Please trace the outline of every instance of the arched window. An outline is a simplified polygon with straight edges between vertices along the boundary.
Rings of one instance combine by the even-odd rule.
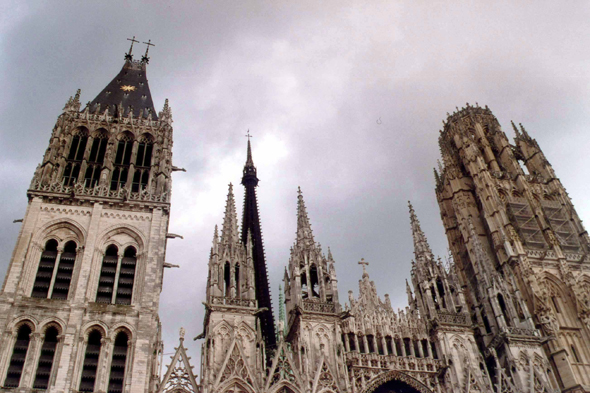
[[[319,291],[319,287],[318,272],[317,268],[315,264],[312,264],[310,268],[310,285],[311,295],[314,297],[318,297],[320,296]]]
[[[307,280],[306,273],[302,273],[301,276],[300,281],[301,279],[301,288],[302,298],[304,299],[308,298],[308,285]]]
[[[143,136],[139,141],[136,159],[135,163],[136,167],[151,167],[151,162],[153,147],[151,140],[151,138],[147,136]]]
[[[113,351],[109,381],[107,393],[119,393],[123,392],[123,388],[125,373],[125,369],[127,358],[128,345],[129,337],[125,332],[121,332],[116,335]]]
[[[77,246],[74,241],[67,242],[61,255],[55,279],[54,280],[53,291],[51,297],[53,299],[67,299],[69,292],[70,285],[76,257],[76,250]]]
[[[503,294],[498,294],[497,297],[500,308],[505,320],[506,324],[509,326],[511,326],[511,319],[509,318],[507,309],[506,304],[502,295]]]
[[[133,145],[133,139],[129,135],[125,135],[120,139],[118,144],[116,157],[115,160],[115,164],[120,165],[130,165],[132,149]]]
[[[124,167],[118,168],[120,167],[115,167],[112,174],[111,181],[111,191],[115,191],[118,190],[122,188],[126,185],[128,176],[128,168]]]
[[[224,266],[224,296],[226,296],[226,297],[230,296],[230,266],[229,262],[226,261],[226,262]]]
[[[118,248],[114,245],[110,245],[106,250],[101,269],[96,299],[96,303],[112,303],[113,292],[118,262]]]
[[[82,373],[79,390],[81,392],[94,392],[96,378],[102,342],[102,334],[97,330],[92,330],[89,335],[82,369]]]
[[[81,161],[83,160],[86,147],[87,143],[87,132],[84,130],[79,130],[75,136],[74,134],[70,148],[70,151],[68,156],[68,160],[77,161]]]
[[[104,158],[108,142],[108,136],[106,131],[102,130],[102,132],[97,132],[94,136],[89,158],[89,163],[96,163],[101,164],[104,162]]]
[[[33,386],[34,389],[48,389],[52,370],[58,341],[58,330],[55,326],[51,326],[46,331],[44,340],[42,346]]]
[[[31,296],[37,298],[47,298],[54,270],[57,257],[57,248],[58,244],[56,240],[52,239],[46,242],[45,249],[42,253],[39,264],[38,269]]]
[[[121,261],[121,265],[119,270],[117,290],[115,304],[129,305],[131,304],[136,268],[136,248],[130,246],[125,249],[124,255]]]
[[[149,169],[135,169],[133,177],[131,192],[139,192],[144,190],[147,188],[149,180]]]
[[[24,365],[30,342],[30,335],[32,331],[28,324],[24,324],[19,327],[16,340],[13,349],[12,358],[11,356],[6,378],[4,383],[4,387],[9,388],[15,388],[19,387]]]
[[[63,178],[63,184],[66,186],[73,186],[77,181],[79,175],[80,169],[80,165],[77,163],[68,163],[65,168]]]

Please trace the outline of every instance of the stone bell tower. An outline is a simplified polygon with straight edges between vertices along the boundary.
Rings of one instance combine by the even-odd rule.
[[[524,128],[514,128],[516,137],[512,145],[489,108],[468,106],[448,116],[439,139],[444,166],[435,171],[437,197],[449,243],[465,293],[480,346],[485,356],[490,376],[496,385],[514,391],[549,391],[552,387],[566,391],[590,391],[590,358],[589,314],[590,308],[590,276],[586,273],[589,263],[590,240],[563,186],[535,140],[531,138]]]
[[[0,391],[38,389],[49,392],[142,392],[155,390],[158,379],[158,357],[161,345],[158,311],[169,221],[172,162],[172,116],[167,100],[159,114],[154,109],[146,74],[149,47],[139,61],[132,57],[134,38],[121,70],[96,98],[80,110],[80,90],[68,100],[51,134],[48,148],[34,175],[28,191],[28,206],[0,295]]]

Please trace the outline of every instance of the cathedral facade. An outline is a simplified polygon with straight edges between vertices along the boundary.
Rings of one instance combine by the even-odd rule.
[[[49,145],[28,189],[28,206],[0,296],[0,392],[271,393],[471,392],[518,393],[590,392],[590,275],[584,271],[589,262],[590,240],[567,194],[539,146],[521,125],[512,144],[489,109],[468,105],[447,117],[439,137],[442,160],[435,172],[435,190],[452,256],[444,262],[433,254],[411,203],[409,213],[415,254],[407,284],[408,306],[395,312],[388,296],[379,297],[367,263],[363,259],[358,299],[349,290],[347,300],[340,300],[334,257],[315,240],[302,192],[298,190],[296,233],[279,298],[279,316],[274,318],[256,193],[259,179],[249,139],[241,184],[245,189],[242,217],[238,219],[232,184],[228,191],[223,222],[214,228],[208,270],[203,331],[197,338],[202,344],[200,370],[193,370],[184,343],[184,328],[171,363],[160,376],[162,344],[158,310],[167,240],[176,236],[168,232],[172,167],[172,116],[168,101],[156,114],[147,82],[148,53],[134,61],[131,48],[120,73],[82,110],[78,93],[69,99],[52,132]]]

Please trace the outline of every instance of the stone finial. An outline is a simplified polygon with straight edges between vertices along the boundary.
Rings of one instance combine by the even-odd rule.
[[[223,224],[222,227],[221,243],[225,244],[229,243],[232,244],[236,244],[240,240],[238,229],[238,224],[236,208],[235,204],[235,200],[233,192],[233,186],[230,182],[228,192]]]
[[[184,340],[185,335],[186,331],[185,331],[184,327],[181,327],[179,331],[179,336],[181,340]]]

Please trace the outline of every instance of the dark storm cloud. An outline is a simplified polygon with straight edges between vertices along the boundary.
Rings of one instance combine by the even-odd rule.
[[[91,2],[4,2],[0,26],[2,52],[0,86],[2,90],[0,143],[4,148],[0,172],[3,202],[0,206],[0,248],[5,256],[0,262],[0,270],[3,276],[20,227],[11,221],[25,215],[25,189],[45,150],[52,127],[68,97],[81,87],[83,102],[92,100],[120,69],[130,36],[136,35],[141,41],[154,40],[148,76],[156,109],[169,97],[174,117],[174,165],[187,168],[188,173],[175,173],[170,231],[184,235],[186,240],[170,240],[166,260],[182,267],[166,271],[160,307],[167,353],[174,347],[180,325],[193,337],[202,331],[205,270],[215,223],[221,225],[228,182],[236,184],[236,200],[241,201],[240,173],[245,159],[245,131],[253,132],[254,160],[261,180],[258,195],[274,300],[295,237],[296,189],[301,185],[317,242],[332,250],[336,263],[341,301],[350,288],[356,292],[362,269],[355,263],[364,257],[380,294],[390,293],[395,307],[406,306],[404,279],[409,276],[412,245],[406,201],[411,199],[435,253],[445,256],[447,247],[433,190],[432,167],[436,166],[438,132],[447,113],[470,102],[490,106],[510,136],[509,121],[521,122],[538,141],[570,193],[582,218],[590,216],[588,176],[589,72],[589,10],[586,3],[522,2],[310,2]],[[192,341],[189,350],[197,363],[200,346]],[[137,44],[133,52],[138,56],[146,46]]]

